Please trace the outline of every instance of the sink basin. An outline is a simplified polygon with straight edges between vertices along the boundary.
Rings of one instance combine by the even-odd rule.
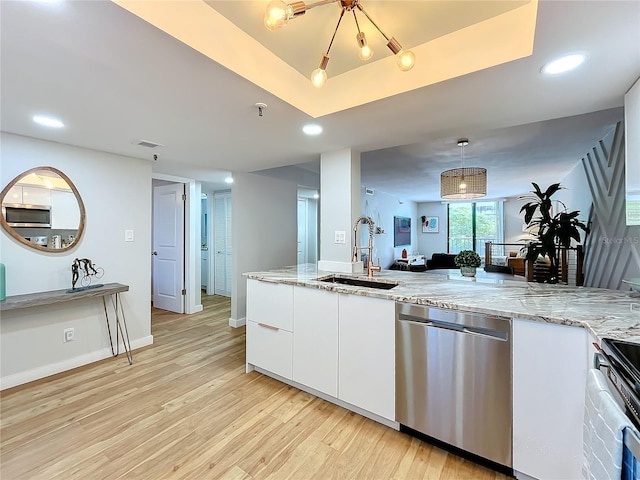
[[[398,286],[397,282],[371,280],[363,278],[358,278],[338,276],[333,275],[325,278],[319,278],[318,280],[324,282],[347,285],[379,289],[388,290]]]

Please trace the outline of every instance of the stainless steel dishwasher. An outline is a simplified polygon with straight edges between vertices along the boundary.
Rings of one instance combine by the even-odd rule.
[[[511,322],[509,318],[456,311],[396,302],[396,419],[404,431],[413,430],[506,467],[512,468],[512,394],[511,371]]]

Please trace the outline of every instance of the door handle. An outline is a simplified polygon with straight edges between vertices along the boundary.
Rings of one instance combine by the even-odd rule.
[[[157,251],[153,251],[151,254],[154,256],[157,256]]]

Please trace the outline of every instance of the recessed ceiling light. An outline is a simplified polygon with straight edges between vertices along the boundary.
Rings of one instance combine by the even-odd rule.
[[[230,184],[232,184],[234,182],[233,178],[229,176],[224,179],[225,183]]]
[[[549,62],[542,67],[542,72],[548,74],[553,75],[567,72],[576,68],[584,62],[586,56],[582,54],[571,54],[573,55],[568,55]]]
[[[302,129],[305,134],[311,136],[315,136],[321,134],[323,130],[321,126],[316,124],[306,124],[308,125],[304,125]]]
[[[59,120],[55,118],[41,115],[34,115],[32,119],[34,122],[40,125],[52,128],[61,128],[65,125]]]
[[[316,192],[313,196],[314,199],[319,199],[319,194],[317,193]]]

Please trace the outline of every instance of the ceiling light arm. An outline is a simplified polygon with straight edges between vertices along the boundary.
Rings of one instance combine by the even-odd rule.
[[[340,24],[345,12],[345,11],[344,7],[343,9],[342,7],[340,16],[333,34],[325,56],[329,57],[329,53],[340,25]]]
[[[392,41],[391,40],[374,21],[367,13],[364,9],[361,4],[357,3],[357,7],[365,16],[370,22],[379,32],[385,39],[388,42]],[[355,17],[355,13],[354,11],[354,15]]]

